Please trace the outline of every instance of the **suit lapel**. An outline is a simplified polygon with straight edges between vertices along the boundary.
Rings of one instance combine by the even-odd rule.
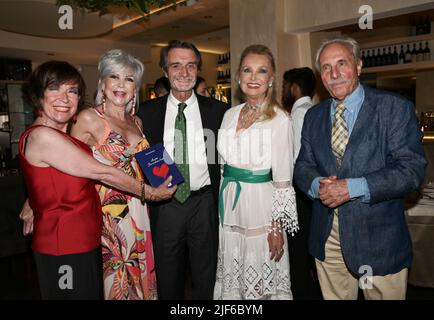
[[[212,108],[212,107],[208,99],[203,99],[201,96],[197,95],[198,102],[201,118],[202,123],[202,127],[207,129],[211,129],[213,128],[212,123],[212,119],[210,116]]]
[[[168,95],[167,95],[162,99],[161,104],[157,105],[156,115],[154,120],[155,120],[154,126],[155,130],[155,135],[157,138],[159,142],[163,142],[165,126],[165,119],[167,107]]]
[[[326,107],[323,108],[323,112],[321,122],[323,126],[319,132],[323,139],[321,144],[324,149],[322,154],[324,154],[326,158],[326,169],[329,175],[334,175],[336,171],[337,165],[336,157],[334,155],[332,151],[331,142],[331,137],[332,125],[330,113],[331,113],[331,108],[332,100],[330,99]]]
[[[345,153],[343,159],[341,169],[343,169],[348,161],[344,161],[347,159],[357,150],[359,145],[364,139],[366,134],[366,130],[371,122],[374,114],[374,106],[373,97],[370,93],[370,89],[364,86],[365,95],[364,100],[360,109],[347,145]]]

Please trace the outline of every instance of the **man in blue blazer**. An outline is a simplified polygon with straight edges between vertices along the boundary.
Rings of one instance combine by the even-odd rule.
[[[339,37],[324,41],[317,52],[316,63],[324,85],[332,97],[311,108],[306,114],[303,127],[301,151],[295,165],[294,179],[299,188],[314,200],[309,241],[309,251],[315,258],[323,299],[357,299],[358,287],[362,289],[366,299],[405,299],[408,269],[411,263],[412,255],[411,241],[405,219],[403,203],[404,195],[418,188],[424,179],[426,163],[422,143],[422,138],[412,103],[397,95],[363,86],[358,79],[362,67],[359,45],[354,39]]]

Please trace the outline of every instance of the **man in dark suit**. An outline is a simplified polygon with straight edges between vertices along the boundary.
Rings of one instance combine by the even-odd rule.
[[[316,265],[322,293],[325,299],[357,299],[358,287],[362,289],[366,299],[405,299],[408,269],[412,258],[411,242],[404,214],[403,199],[404,195],[418,188],[424,177],[426,164],[419,128],[412,103],[394,94],[376,90],[360,84],[358,79],[362,66],[359,46],[355,40],[341,37],[324,41],[317,52],[316,63],[324,85],[332,97],[311,108],[306,114],[302,132],[302,147],[295,166],[295,181],[301,190],[314,199],[309,244],[310,253],[316,258]]]
[[[160,299],[184,299],[186,254],[190,263],[193,291],[191,296],[195,299],[212,299],[215,280],[218,239],[218,222],[217,205],[220,174],[216,148],[217,133],[227,106],[217,100],[196,95],[193,91],[198,71],[201,67],[202,62],[200,53],[194,45],[188,42],[174,40],[161,50],[160,65],[171,83],[171,91],[168,95],[146,102],[141,106],[138,114],[143,123],[144,132],[151,144],[163,143],[169,154],[173,157],[185,179],[185,183],[179,184],[173,200],[151,205],[151,228],[153,239],[157,278],[158,294]]]

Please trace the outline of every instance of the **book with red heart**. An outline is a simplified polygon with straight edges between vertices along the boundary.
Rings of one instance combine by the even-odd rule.
[[[135,154],[135,157],[139,164],[150,185],[154,187],[158,187],[166,179],[171,175],[172,176],[172,180],[168,187],[182,183],[184,179],[182,175],[178,169],[176,165],[164,147],[163,144],[159,143],[148,148]]]

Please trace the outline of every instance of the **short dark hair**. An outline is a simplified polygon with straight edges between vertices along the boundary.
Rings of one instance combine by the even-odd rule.
[[[45,91],[49,86],[59,86],[65,84],[73,84],[77,85],[79,98],[78,105],[79,109],[84,103],[86,88],[85,82],[77,69],[66,61],[48,61],[38,66],[34,71],[33,71],[28,80],[23,86],[23,97],[26,101],[28,103],[33,106],[36,111],[42,109],[41,99],[43,99]]]
[[[297,84],[300,88],[303,96],[308,96],[312,98],[315,92],[316,82],[316,78],[311,68],[307,67],[303,67],[301,68],[294,68],[289,70],[284,73],[283,78],[287,83],[292,84]]]
[[[159,92],[166,91],[169,93],[171,89],[171,87],[169,79],[166,77],[165,76],[158,78],[155,82],[154,87],[154,91],[157,95]]]
[[[168,54],[171,49],[179,48],[192,50],[195,54],[197,59],[196,58],[196,63],[198,70],[201,70],[202,64],[202,60],[201,55],[199,51],[194,44],[191,43],[186,41],[178,40],[171,40],[168,45],[162,48],[160,54],[160,60],[159,64],[162,69],[166,72],[168,71],[167,58],[168,60]]]

